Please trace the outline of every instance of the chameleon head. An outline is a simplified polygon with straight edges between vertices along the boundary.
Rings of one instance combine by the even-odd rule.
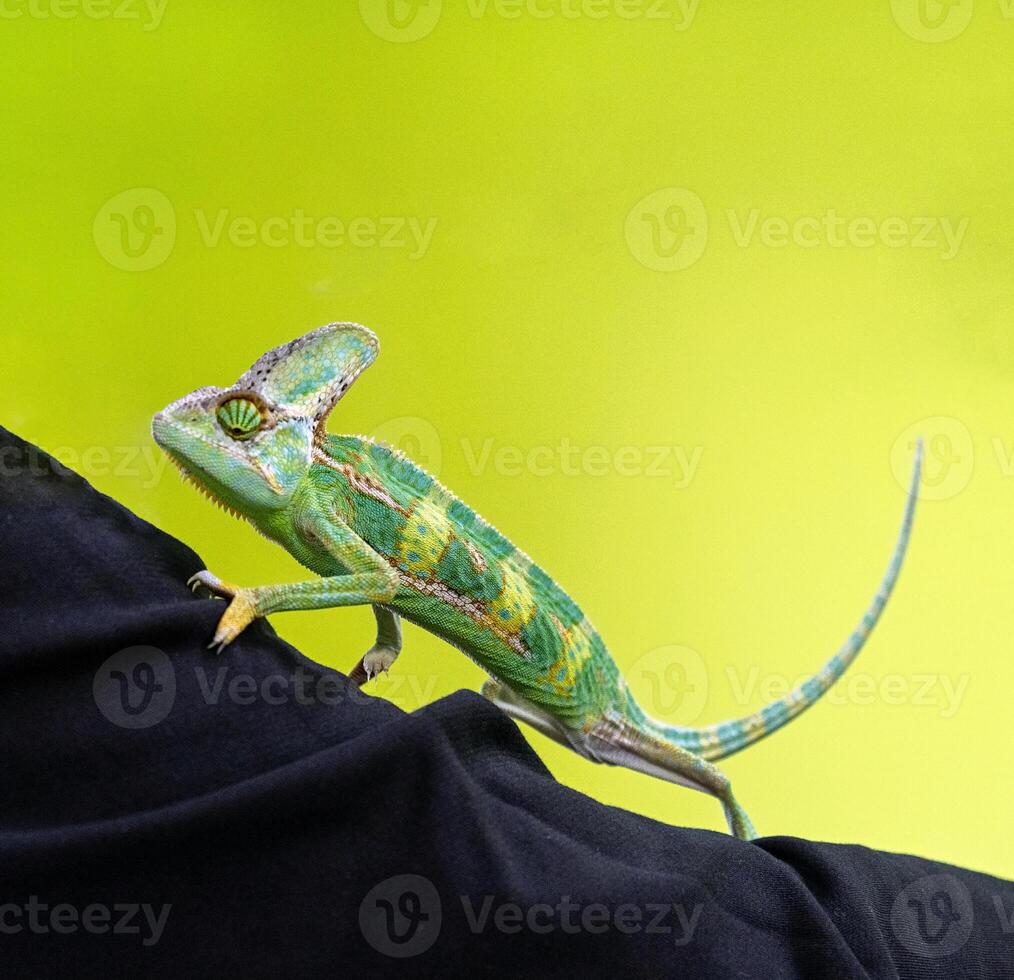
[[[352,323],[331,323],[263,355],[231,388],[202,387],[169,405],[153,417],[152,430],[154,439],[185,476],[227,508],[245,512],[282,510],[311,465],[314,444],[324,438],[326,418],[357,377],[373,362],[379,351],[378,339],[368,328]]]

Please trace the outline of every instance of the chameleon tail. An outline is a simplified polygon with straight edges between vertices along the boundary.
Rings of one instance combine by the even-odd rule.
[[[878,620],[895,585],[908,544],[913,518],[921,472],[922,443],[918,441],[903,521],[895,549],[882,583],[859,625],[835,655],[815,674],[781,699],[773,702],[749,716],[701,728],[659,726],[668,740],[708,760],[724,758],[752,744],[775,731],[796,717],[820,698],[846,670],[861,650],[867,637]]]

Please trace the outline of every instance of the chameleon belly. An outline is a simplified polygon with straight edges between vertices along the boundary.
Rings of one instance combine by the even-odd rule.
[[[519,549],[407,457],[383,444],[352,436],[330,436],[315,451],[312,478],[318,488],[332,494],[340,517],[397,571],[401,588],[389,608],[461,649],[482,667],[533,702],[550,707],[569,724],[578,727],[617,698],[618,671],[598,634],[573,600]]]

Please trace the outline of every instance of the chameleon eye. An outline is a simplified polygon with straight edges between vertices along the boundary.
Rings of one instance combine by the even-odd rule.
[[[260,408],[255,402],[243,397],[234,397],[224,402],[218,407],[217,416],[220,424],[225,432],[234,439],[240,440],[249,438],[255,434],[263,423],[263,418]]]

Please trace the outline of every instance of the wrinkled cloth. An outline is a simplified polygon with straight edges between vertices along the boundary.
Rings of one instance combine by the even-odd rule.
[[[358,690],[344,675],[312,663],[257,620],[219,657],[205,648],[225,605],[191,594],[185,580],[205,565],[191,549],[137,517],[40,451],[0,429],[0,862],[0,977],[294,978],[400,976],[786,978],[1014,977],[1014,883],[919,858],[778,836],[746,843],[722,834],[665,825],[597,802],[556,783],[510,719],[476,693],[463,691],[410,714]]]

